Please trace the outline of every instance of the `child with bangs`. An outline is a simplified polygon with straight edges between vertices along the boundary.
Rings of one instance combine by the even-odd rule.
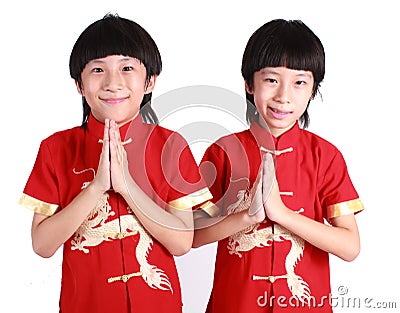
[[[62,280],[59,306],[62,313],[143,312],[182,312],[182,302],[179,280],[173,256],[185,254],[191,247],[193,236],[192,207],[210,198],[209,191],[201,180],[196,163],[185,140],[179,135],[156,124],[157,119],[150,105],[151,95],[162,66],[160,54],[151,36],[136,22],[109,14],[86,28],[75,43],[70,58],[70,73],[83,100],[83,125],[55,133],[42,141],[33,169],[20,199],[20,204],[34,211],[32,226],[32,243],[35,253],[46,258],[50,257],[63,245]],[[175,165],[171,160],[179,160]]]
[[[247,117],[250,123],[250,129],[223,137],[209,147],[203,157],[200,169],[214,197],[197,217],[193,247],[198,247],[218,240],[213,288],[206,312],[228,313],[259,312],[332,312],[330,290],[329,253],[351,262],[359,253],[360,243],[355,214],[363,210],[363,205],[350,179],[343,156],[335,146],[318,136],[305,130],[309,123],[308,106],[317,93],[325,74],[325,52],[320,40],[303,22],[279,19],[268,22],[255,31],[248,41],[242,60],[242,73],[245,83],[248,106]]]

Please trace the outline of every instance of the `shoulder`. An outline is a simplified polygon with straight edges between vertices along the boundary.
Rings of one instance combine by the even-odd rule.
[[[151,124],[143,124],[143,127],[140,129],[141,133],[139,137],[147,152],[147,153],[156,154],[162,153],[164,155],[171,153],[178,153],[183,150],[188,148],[189,146],[186,140],[181,134],[177,132],[163,127],[159,125]]]
[[[302,137],[300,141],[303,145],[304,149],[310,152],[303,152],[306,154],[319,164],[319,171],[324,172],[329,171],[340,168],[346,168],[346,163],[344,158],[340,150],[333,144],[327,140],[309,131],[305,130],[301,130],[301,135]]]
[[[222,137],[217,140],[208,147],[204,155],[204,159],[212,159],[221,161],[226,158],[233,159],[240,159],[246,156],[249,151],[253,151],[255,148],[258,152],[257,143],[253,135],[249,129],[247,129],[240,132],[233,133]]]
[[[179,133],[177,132],[164,127],[157,124],[143,124],[143,126],[148,137],[153,141],[159,142],[163,144],[170,144],[178,142],[181,142],[186,143],[186,141],[183,136]]]
[[[42,140],[41,144],[42,146],[57,147],[62,147],[83,136],[86,130],[79,126],[55,132],[46,138]]]
[[[340,153],[339,149],[333,144],[327,140],[314,133],[307,130],[301,129],[300,131],[301,141],[310,146],[311,146],[312,150],[315,150],[320,153],[325,154],[331,154]]]
[[[253,135],[249,129],[247,129],[242,131],[223,136],[213,143],[212,145],[221,146],[219,147],[233,148],[238,146],[242,147],[247,145],[255,143],[255,139]]]

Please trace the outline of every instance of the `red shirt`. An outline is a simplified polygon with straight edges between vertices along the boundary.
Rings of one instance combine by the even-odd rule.
[[[96,207],[72,237],[64,243],[62,271],[62,285],[60,299],[60,313],[102,312],[182,312],[182,307],[180,286],[173,256],[145,230],[132,213],[121,196],[110,190],[99,201]],[[130,173],[139,186],[157,203],[164,208],[168,205],[183,209],[192,207],[210,198],[209,191],[201,181],[197,166],[186,141],[178,134],[156,125],[144,124],[139,116],[129,124],[120,128],[121,138],[125,138],[125,147],[128,156]],[[86,130],[81,127],[77,127],[56,133],[44,140],[41,144],[35,164],[21,198],[20,203],[38,213],[50,216],[65,208],[94,178],[101,154],[104,125],[90,116]]]
[[[261,150],[271,151],[275,156],[276,175],[283,201],[288,208],[321,223],[333,217],[360,211],[363,207],[349,177],[344,159],[339,151],[330,143],[310,132],[300,129],[298,124],[278,138],[274,138],[254,122],[248,130],[223,137],[211,146],[204,155],[200,169],[214,197],[213,201],[223,210],[222,214],[232,213],[238,210],[237,204],[250,199],[251,189],[257,176],[261,161]],[[332,312],[330,301],[330,282],[328,253],[310,244],[276,223],[266,220],[218,242],[213,288],[207,311],[220,313],[251,312],[315,312]],[[206,166],[207,162],[212,162],[215,168]]]

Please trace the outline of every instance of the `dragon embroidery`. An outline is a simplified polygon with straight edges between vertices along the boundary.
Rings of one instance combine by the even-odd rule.
[[[71,249],[82,251],[89,254],[89,247],[100,245],[104,241],[110,241],[116,239],[121,239],[128,236],[139,234],[139,241],[136,247],[136,258],[140,266],[141,275],[148,286],[154,289],[169,290],[173,293],[172,286],[166,273],[155,265],[149,264],[147,258],[152,248],[153,242],[152,238],[135,217],[133,213],[121,216],[117,219],[106,222],[108,218],[115,215],[108,201],[109,194],[105,193],[98,202],[96,206],[75,233],[74,237],[71,241]],[[84,182],[82,189],[86,188],[90,182]]]
[[[291,249],[286,257],[285,264],[286,274],[275,278],[286,278],[288,287],[294,297],[298,299],[300,302],[305,303],[311,299],[311,292],[308,283],[300,276],[295,273],[295,268],[303,255],[305,244],[304,240],[300,237],[294,234],[278,224],[276,224],[263,228],[259,228],[262,223],[257,223],[246,228],[230,236],[228,242],[228,247],[229,253],[242,257],[242,252],[249,251],[256,247],[264,247],[271,246],[272,242],[281,242],[287,240],[291,242]],[[228,214],[232,213],[239,212],[250,207],[251,202],[257,186],[253,186],[252,190],[239,190],[237,196],[238,200],[227,208]],[[303,208],[295,213],[301,213],[305,210]]]

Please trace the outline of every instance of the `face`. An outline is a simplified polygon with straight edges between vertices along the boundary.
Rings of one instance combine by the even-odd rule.
[[[149,93],[153,90],[155,82],[154,75],[146,86],[146,70],[143,64],[138,60],[134,58],[120,55],[112,55],[104,58],[94,59],[87,63],[81,74],[82,81],[81,86],[77,85],[79,93],[85,97],[91,109],[93,116],[99,121],[104,122],[106,118],[113,120],[121,125],[132,120],[138,113],[140,109],[140,105],[145,94]]]
[[[261,116],[267,124],[272,134],[276,137],[278,137],[290,129],[297,121],[305,111],[312,96],[314,79],[311,71],[294,70],[284,67],[266,67],[254,74],[254,81],[253,90],[247,89],[250,94],[253,94],[256,107]]]

